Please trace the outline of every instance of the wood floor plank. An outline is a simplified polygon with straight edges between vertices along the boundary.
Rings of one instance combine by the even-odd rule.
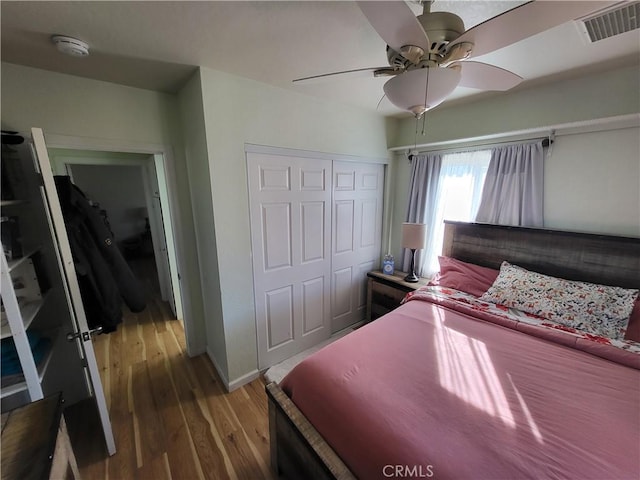
[[[168,480],[172,478],[170,471],[168,469],[167,461],[164,454],[156,459],[155,457],[151,462],[148,462],[138,469],[136,477],[142,480]]]
[[[163,332],[167,330],[167,323],[170,319],[164,315],[164,312],[161,306],[162,302],[159,298],[153,297],[148,303],[147,310],[158,332]]]
[[[166,437],[167,454],[171,475],[176,479],[189,478],[203,478],[202,471],[198,458],[193,449],[191,436],[185,421],[180,402],[171,377],[169,359],[164,358],[149,365],[149,371],[150,381],[154,398]],[[160,342],[164,343],[162,334]]]
[[[269,452],[268,419],[262,419],[257,408],[251,398],[247,398],[247,393],[244,386],[227,395],[226,400],[234,406],[234,410],[240,421],[247,436],[248,440],[256,451],[260,452],[265,458],[268,458]]]
[[[259,454],[252,445],[244,431],[231,405],[223,401],[224,394],[217,382],[207,381],[210,377],[204,365],[211,362],[205,357],[201,356],[193,359],[203,390],[204,395],[213,423],[222,436],[224,447],[233,461],[234,470],[238,478],[249,479],[267,478],[269,474],[265,472],[263,459],[259,458]]]
[[[210,370],[206,367],[212,363],[204,354],[191,359],[199,379],[200,384],[207,401],[208,407],[218,429],[223,437],[224,437],[242,428],[238,419],[230,405],[224,401],[224,395],[226,395],[223,385],[212,376]]]
[[[144,360],[144,350],[138,329],[138,314],[129,313],[125,315],[122,327],[120,327],[126,334],[122,342],[126,345],[126,350],[123,350],[124,355],[123,360],[128,366]]]
[[[112,423],[118,424],[119,428],[113,432],[118,451],[109,461],[108,474],[110,478],[129,478],[133,476],[137,467],[135,451],[135,434],[132,415],[129,406],[129,368],[126,362],[128,345],[126,343],[126,334],[119,339],[112,338],[110,342],[111,351],[109,356],[111,360],[111,371],[109,375],[111,379],[111,399],[109,412]]]
[[[189,430],[193,438],[194,445],[204,472],[207,478],[218,479],[235,477],[228,455],[224,449],[218,433],[213,426],[209,424],[198,404],[196,395],[203,395],[200,387],[191,383],[194,375],[190,375],[187,363],[181,353],[178,345],[173,338],[168,338],[165,344],[171,367],[174,384]],[[170,332],[166,332],[163,336],[170,337],[174,335]]]
[[[133,390],[134,410],[133,414],[138,428],[136,437],[137,445],[137,450],[141,452],[141,462],[137,462],[139,467],[162,457],[163,453],[167,450],[162,420],[159,415],[152,393],[151,384],[146,361],[135,363],[132,367],[132,381],[135,386]]]

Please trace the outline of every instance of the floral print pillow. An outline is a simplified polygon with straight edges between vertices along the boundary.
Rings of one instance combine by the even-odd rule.
[[[635,300],[638,295],[638,290],[634,290],[562,279],[530,271],[506,262],[502,263],[499,276],[493,284],[480,299],[528,312],[569,327],[593,334],[615,339],[623,339]]]

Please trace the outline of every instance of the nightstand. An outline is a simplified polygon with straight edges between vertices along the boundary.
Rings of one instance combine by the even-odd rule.
[[[368,322],[377,318],[385,314],[398,307],[403,298],[408,292],[413,291],[427,284],[429,280],[425,278],[421,278],[417,283],[408,283],[403,280],[407,272],[396,271],[393,275],[388,275],[384,274],[380,271],[372,271],[367,274],[368,280],[366,321]]]

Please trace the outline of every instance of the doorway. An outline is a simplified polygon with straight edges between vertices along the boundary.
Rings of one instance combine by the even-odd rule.
[[[52,170],[55,175],[68,175],[99,209],[106,212],[109,225],[120,248],[130,262],[140,259],[152,259],[151,266],[155,268],[161,298],[169,304],[174,317],[183,322],[182,301],[171,222],[168,210],[168,198],[163,155],[152,154],[49,148]]]

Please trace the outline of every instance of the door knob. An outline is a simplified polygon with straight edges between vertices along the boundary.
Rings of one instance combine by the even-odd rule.
[[[89,331],[81,332],[73,332],[67,333],[66,337],[67,341],[72,342],[78,338],[82,337],[83,341],[89,341],[91,336],[101,334],[103,330],[102,326],[98,327]]]

